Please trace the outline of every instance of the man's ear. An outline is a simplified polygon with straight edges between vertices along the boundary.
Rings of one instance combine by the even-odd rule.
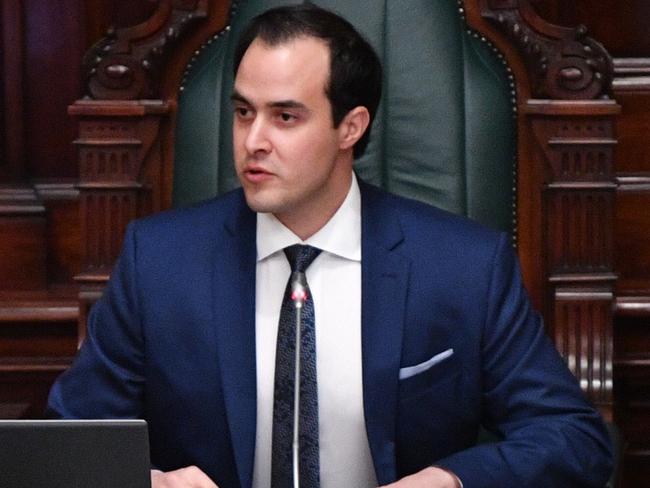
[[[338,127],[339,137],[339,147],[341,150],[352,148],[357,141],[361,138],[367,129],[370,122],[370,115],[366,107],[362,106],[357,106],[346,114]]]

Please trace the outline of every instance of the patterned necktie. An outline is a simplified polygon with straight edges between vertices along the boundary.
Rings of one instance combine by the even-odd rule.
[[[291,276],[286,287],[280,315],[276,349],[274,399],[272,443],[272,488],[289,488],[293,486],[292,442],[293,438],[296,315],[295,306],[291,298]],[[313,301],[307,285],[307,297],[301,310],[301,364],[299,424],[299,459],[300,487],[305,488],[316,488],[320,487],[319,476],[318,409],[318,401],[316,371],[316,351]],[[322,250],[304,245],[294,245],[284,249],[292,272],[304,272]]]

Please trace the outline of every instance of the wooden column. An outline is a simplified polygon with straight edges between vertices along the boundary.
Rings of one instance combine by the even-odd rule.
[[[171,49],[182,40],[198,44],[210,34],[196,29],[207,19],[209,0],[160,0],[150,18],[134,26],[109,30],[104,38],[94,45],[84,58],[87,97],[69,106],[69,114],[79,119],[79,138],[74,142],[78,149],[80,180],[79,187],[83,250],[83,270],[75,279],[80,283],[78,345],[84,340],[88,313],[92,304],[100,297],[122,245],[122,240],[129,221],[171,207],[174,114],[180,79],[189,55],[195,48],[187,45],[174,54]],[[216,15],[214,21],[223,26],[227,19],[227,2],[219,1],[210,7]]]
[[[613,224],[616,189],[616,180],[613,165],[614,151],[617,141],[615,135],[615,119],[621,108],[614,101],[564,101],[530,100],[524,108],[535,138],[534,159],[543,165],[544,180],[542,194],[544,220],[541,232],[544,247],[547,251],[544,266],[544,276],[547,281],[546,311],[547,327],[558,349],[579,381],[582,388],[608,419],[612,420],[613,388],[613,333],[612,329],[615,280],[613,253]]]
[[[169,113],[169,105],[161,101],[88,101],[81,100],[71,106],[68,113],[79,118],[79,138],[74,142],[78,149],[80,165],[80,207],[82,227],[83,259],[83,271],[75,278],[80,284],[80,315],[78,340],[80,345],[85,336],[85,324],[89,308],[100,295],[104,285],[109,278],[112,266],[119,254],[127,224],[135,218],[161,209],[160,195],[163,155],[160,144],[160,125]]]

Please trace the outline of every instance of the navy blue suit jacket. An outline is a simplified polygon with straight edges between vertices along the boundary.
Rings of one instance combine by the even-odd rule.
[[[518,265],[508,238],[438,209],[388,194],[362,183],[362,336],[363,393],[366,429],[378,481],[382,485],[435,463],[456,472],[466,487],[544,487],[603,486],[611,470],[610,440],[598,415],[585,401],[579,387],[547,337],[522,285]],[[87,338],[72,368],[57,381],[50,394],[49,409],[56,415],[72,418],[141,417],[149,421],[152,462],[164,471],[196,463],[222,488],[251,487],[256,426],[255,317],[256,218],[238,190],[197,207],[160,214],[131,224],[108,288],[90,315]],[[424,371],[400,381],[399,369],[419,364],[450,348],[454,354]],[[499,442],[474,446],[480,424],[504,438]]]

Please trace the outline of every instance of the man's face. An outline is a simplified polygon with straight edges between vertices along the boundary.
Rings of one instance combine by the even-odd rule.
[[[236,171],[245,193],[248,205],[255,211],[272,213],[292,230],[303,219],[318,219],[331,217],[346,195],[350,184],[352,162],[348,152],[344,158],[340,149],[340,131],[333,126],[331,106],[325,92],[329,77],[330,56],[328,46],[317,38],[303,37],[275,46],[270,46],[257,39],[250,46],[243,57],[236,75],[233,99],[234,105],[233,139]]]

